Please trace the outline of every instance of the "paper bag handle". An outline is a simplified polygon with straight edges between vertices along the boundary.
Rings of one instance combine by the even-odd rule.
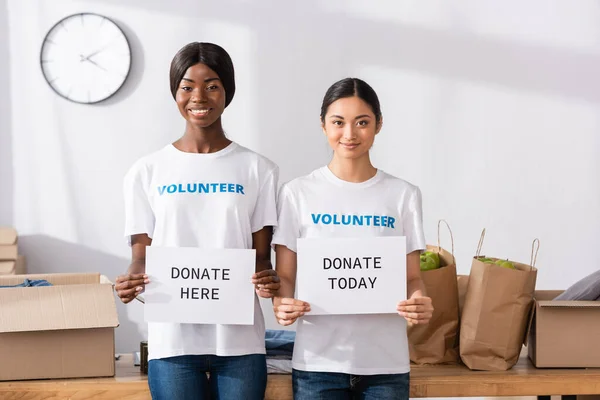
[[[480,239],[478,245],[476,253],[476,257],[477,259],[480,255],[481,250],[482,248],[485,235],[486,230],[485,227],[482,231]]]
[[[440,237],[440,224],[443,222],[446,226],[447,227],[450,234],[451,242],[451,252],[455,265],[456,263],[454,255],[454,245],[453,234],[449,225],[444,219],[440,219],[438,222],[438,254],[441,248],[440,242],[441,244]]]
[[[533,269],[534,268],[537,260],[537,256],[540,246],[540,242],[538,238],[535,238],[532,244],[532,249],[530,261],[530,265]],[[535,248],[536,242],[537,244],[537,248]],[[535,251],[535,255],[534,253]]]

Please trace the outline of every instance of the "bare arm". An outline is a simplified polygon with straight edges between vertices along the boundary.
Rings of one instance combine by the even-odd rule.
[[[267,270],[273,270],[273,267],[271,263],[271,250],[270,246],[272,238],[273,231],[272,227],[268,226],[252,234],[253,247],[256,251],[256,272],[259,272]]]
[[[408,299],[398,303],[397,308],[398,313],[406,319],[409,323],[416,324],[427,324],[431,318],[433,313],[432,299],[426,296],[425,289],[421,278],[420,263],[420,251],[414,251],[407,255],[407,295]]]
[[[421,297],[426,296],[425,288],[422,281],[421,277],[420,264],[420,251],[416,250],[407,255],[407,298],[410,299],[414,297]]]
[[[295,286],[297,266],[297,257],[296,253],[285,246],[280,245],[276,245],[276,268],[281,284],[278,294],[273,299],[274,311],[277,322],[281,325],[285,326],[293,324],[296,320],[310,310],[310,305],[303,301],[294,299]]]
[[[256,272],[252,277],[252,282],[255,286],[256,292],[260,297],[267,298],[272,298],[279,288],[279,278],[273,268],[271,261],[271,244],[273,229],[270,225],[252,234],[253,242],[253,247],[256,251]]]
[[[116,280],[115,289],[122,302],[126,304],[133,300],[137,295],[143,291],[145,284],[149,283],[147,275],[145,273],[146,247],[151,245],[152,241],[147,234],[132,235],[131,241],[132,259],[126,274],[118,276]]]
[[[285,246],[280,245],[276,245],[277,272],[281,282],[281,284],[277,298],[293,298],[295,293],[295,286],[297,266],[297,254]]]

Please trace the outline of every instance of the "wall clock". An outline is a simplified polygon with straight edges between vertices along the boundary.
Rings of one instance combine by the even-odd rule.
[[[41,48],[40,59],[42,72],[46,81],[55,92],[66,99],[77,103],[92,104],[108,99],[120,89],[129,75],[131,63],[131,51],[127,38],[121,29],[110,19],[101,15],[90,13],[82,13],[68,16],[61,20],[52,27],[46,35]]]

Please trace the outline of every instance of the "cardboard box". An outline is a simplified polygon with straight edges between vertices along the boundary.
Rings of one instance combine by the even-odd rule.
[[[0,275],[22,275],[27,273],[26,268],[26,258],[22,255],[18,255],[17,260],[13,261],[0,261]]]
[[[16,260],[18,256],[18,251],[16,243],[15,245],[0,245],[0,261],[5,261],[7,260],[12,261]]]
[[[94,273],[76,274],[14,275],[0,276],[0,286],[23,284],[24,279],[45,279],[54,286],[9,288],[0,288],[0,360],[5,360],[0,365],[0,381],[30,379],[114,376],[115,369],[114,352],[114,328],[118,326],[118,320],[112,284],[100,283],[100,274]]]
[[[534,293],[535,304],[532,316],[527,345],[529,358],[536,367],[561,368],[569,368],[600,367],[600,302],[592,301],[553,301],[553,299],[564,291],[557,291],[541,290]]]
[[[17,242],[18,238],[16,230],[14,228],[6,227],[0,227],[0,261],[13,261],[17,260],[18,255]],[[7,269],[5,265],[3,269]]]
[[[18,237],[17,232],[14,228],[10,227],[0,227],[0,245],[16,245]]]
[[[16,261],[0,261],[0,275],[14,275],[16,270]]]

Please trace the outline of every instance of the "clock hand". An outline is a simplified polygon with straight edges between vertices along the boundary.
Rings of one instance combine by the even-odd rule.
[[[85,61],[87,61],[91,63],[97,67],[105,71],[106,72],[107,72],[109,71],[94,61],[90,59],[85,59]]]
[[[81,61],[85,61],[89,59],[91,57],[103,51],[110,46],[114,39],[113,39],[109,41],[109,42],[99,49],[93,52],[86,56],[80,55],[80,57],[82,57]]]
[[[93,56],[103,51],[107,46],[105,46],[105,47],[94,52],[93,52],[86,56],[80,55],[81,59],[80,60],[81,62],[86,61],[87,61]]]

